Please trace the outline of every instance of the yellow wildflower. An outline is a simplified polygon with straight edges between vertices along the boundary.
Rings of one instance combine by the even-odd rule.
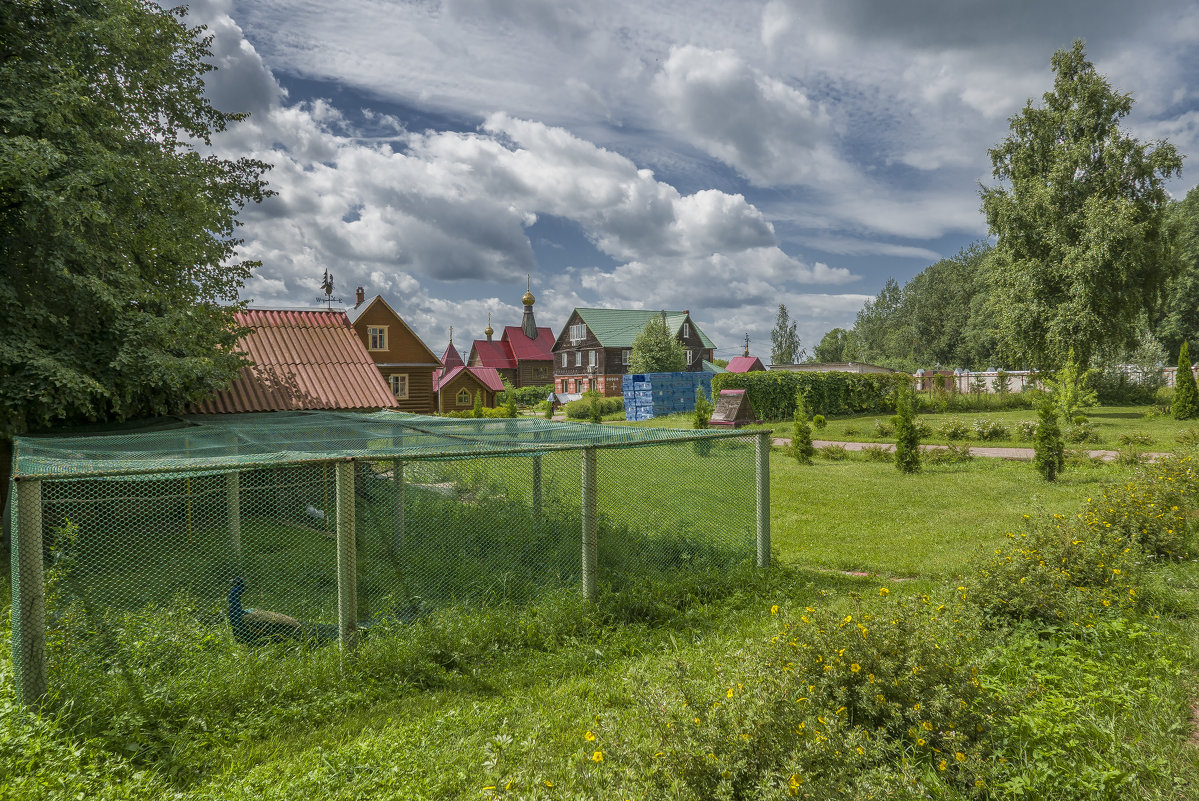
[[[604,761],[604,756],[602,751],[598,750],[593,753],[592,758],[593,762],[599,763]]]
[[[860,672],[861,668],[859,664],[855,662],[850,665],[851,672],[856,673]]]
[[[773,615],[777,614],[779,610],[779,606],[777,604],[771,606],[771,614]]]
[[[592,742],[596,740],[596,735],[592,731],[588,730],[584,736],[585,741]]]

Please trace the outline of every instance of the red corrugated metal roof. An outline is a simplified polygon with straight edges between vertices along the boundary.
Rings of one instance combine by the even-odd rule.
[[[517,366],[512,350],[507,342],[499,341],[475,340],[473,346],[475,352],[483,366],[498,369],[511,369]]]
[[[556,338],[549,327],[537,327],[538,337],[534,340],[529,339],[520,326],[506,326],[502,337],[510,346],[513,355],[516,361],[535,360],[553,361],[552,349]]]
[[[397,402],[343,311],[246,310],[235,313],[236,324],[252,329],[239,343],[239,349],[254,363],[244,368],[232,385],[189,411],[196,413],[228,413],[320,409],[362,409],[395,408]]]
[[[726,368],[727,372],[738,373],[744,373],[752,371],[763,371],[766,369],[758,357],[753,357],[740,356],[731,358]]]
[[[442,372],[443,374],[448,370],[457,366],[465,366],[461,356],[455,349],[452,340],[447,346],[446,350],[441,359],[443,366]]]

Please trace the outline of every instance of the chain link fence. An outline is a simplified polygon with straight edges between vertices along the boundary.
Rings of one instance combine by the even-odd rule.
[[[51,689],[61,670],[113,670],[116,656],[168,637],[179,653],[179,670],[214,636],[251,648],[280,640],[353,649],[361,636],[380,636],[445,608],[531,603],[545,592],[576,584],[592,599],[601,585],[617,590],[632,582],[661,581],[768,559],[766,435],[729,432],[685,432],[535,421],[445,420],[397,413],[250,416],[242,421],[211,419],[172,432],[16,441],[13,500],[13,658],[22,699],[33,702]]]

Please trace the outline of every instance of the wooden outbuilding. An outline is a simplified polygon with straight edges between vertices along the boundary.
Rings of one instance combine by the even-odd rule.
[[[426,414],[436,410],[432,379],[434,371],[442,367],[441,362],[386,301],[379,294],[367,299],[363,287],[357,287],[355,306],[345,312],[374,363],[393,393],[396,407],[401,411]]]

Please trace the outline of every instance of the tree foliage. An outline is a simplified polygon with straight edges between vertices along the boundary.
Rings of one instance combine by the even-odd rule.
[[[854,332],[839,327],[831,330],[824,335],[813,351],[813,360],[822,363],[841,363],[856,360],[857,349]]]
[[[985,242],[977,242],[966,247],[953,257],[932,264],[902,287],[891,278],[876,298],[868,302],[858,314],[847,341],[853,348],[858,359],[909,371],[937,366],[983,369],[996,361],[988,277],[992,248]]]
[[[1183,200],[1170,204],[1167,222],[1174,249],[1174,260],[1177,273],[1168,283],[1154,333],[1166,348],[1171,361],[1175,361],[1183,342],[1199,340],[1199,185],[1189,191]]]
[[[663,318],[656,315],[649,320],[633,342],[630,355],[629,372],[636,373],[680,372],[686,369],[686,353],[683,346],[668,328]]]
[[[1045,381],[1053,395],[1057,407],[1067,421],[1073,420],[1076,414],[1083,409],[1095,406],[1098,402],[1096,391],[1090,387],[1089,383],[1097,371],[1093,369],[1084,369],[1076,359],[1073,347],[1070,347],[1065,365]]]
[[[772,346],[771,351],[771,364],[790,364],[798,362],[804,355],[800,347],[800,340],[797,333],[797,323],[790,321],[789,315],[785,305],[779,304],[775,327],[771,333]]]
[[[182,21],[186,10],[167,11],[144,0],[16,0],[0,4],[0,232],[5,278],[0,288],[0,436],[61,423],[134,417],[179,411],[234,378],[243,362],[233,350],[240,332],[234,327],[232,306],[254,263],[236,260],[238,210],[266,195],[263,163],[206,156],[197,149],[242,116],[216,111],[204,96],[202,76],[210,69],[208,38]]]
[[[1171,407],[1172,416],[1179,420],[1192,419],[1199,415],[1199,395],[1192,370],[1192,364],[1189,354],[1189,345],[1185,340],[1181,346],[1174,394]]]
[[[710,419],[714,410],[714,405],[704,390],[702,386],[697,386],[695,394],[695,408],[693,414],[693,429],[708,429],[710,426]]]
[[[896,388],[896,405],[895,426],[896,438],[895,463],[898,470],[909,474],[919,472],[921,468],[921,458],[919,442],[919,433],[915,424],[913,391],[909,383],[905,382]]]
[[[1086,58],[1081,41],[1052,55],[1054,86],[1038,108],[1029,103],[1010,121],[1010,135],[990,151],[994,177],[1005,184],[981,189],[982,205],[991,233],[998,237],[993,268],[993,309],[1002,351],[1014,361],[1041,370],[1064,362],[1069,347],[1076,346],[1079,363],[1089,366],[1095,349],[1106,344],[1133,342],[1138,316],[1152,304],[1170,272],[1165,216],[1168,199],[1163,180],[1181,170],[1181,158],[1169,142],[1142,143],[1122,130],[1119,122],[1131,111],[1132,97],[1115,91]]]

